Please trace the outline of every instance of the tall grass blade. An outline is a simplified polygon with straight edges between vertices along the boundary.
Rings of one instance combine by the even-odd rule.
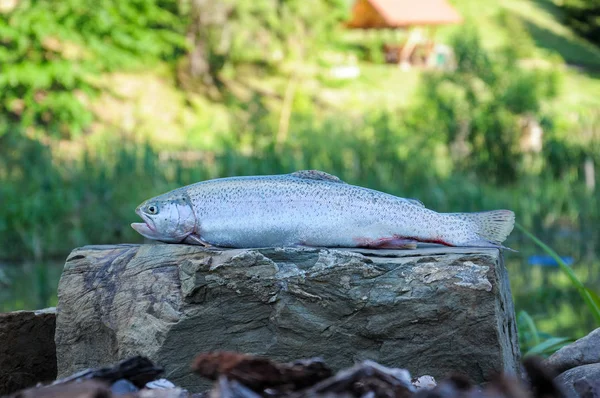
[[[537,346],[541,343],[538,331],[533,320],[529,314],[525,311],[520,311],[518,317],[522,324],[527,327],[528,330],[531,337],[530,337],[533,341],[533,346]]]
[[[515,222],[515,226],[539,246],[558,263],[560,268],[568,277],[572,285],[576,288],[599,325],[600,325],[600,301],[598,295],[587,288],[583,284],[577,277],[571,268],[565,264],[565,263],[556,252],[543,242],[525,229],[519,224]]]
[[[586,288],[586,290],[596,304],[596,306],[600,307],[600,296],[594,291],[588,288]]]
[[[539,344],[536,345],[527,351],[524,355],[524,357],[535,355],[547,355],[553,353],[568,343],[572,342],[572,339],[563,337],[552,337]]]

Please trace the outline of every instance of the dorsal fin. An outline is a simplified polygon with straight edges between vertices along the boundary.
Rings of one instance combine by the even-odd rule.
[[[405,198],[403,199],[409,202],[414,205],[421,207],[425,207],[425,205],[420,201],[416,199],[409,198]]]
[[[299,178],[318,180],[321,180],[331,182],[340,183],[344,184],[344,182],[338,177],[319,170],[301,170],[292,173],[289,175]]]

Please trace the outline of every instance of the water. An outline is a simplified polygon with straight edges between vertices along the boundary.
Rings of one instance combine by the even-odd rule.
[[[28,262],[21,264],[0,264],[0,312],[4,312],[18,310],[30,310],[56,306],[57,302],[57,288],[64,264],[62,261],[51,261],[38,264]]]
[[[504,252],[506,266],[509,274],[516,312],[524,310],[532,316],[540,332],[548,333],[552,335],[574,338],[582,337],[598,326],[579,295],[559,268],[550,264],[532,264],[531,256],[545,254],[518,231],[514,231],[506,244],[520,252]],[[64,262],[57,260],[38,265],[30,263],[0,266],[0,311],[9,311],[23,309],[35,309],[57,305],[57,288]],[[571,233],[556,233],[540,237],[562,256],[572,257],[572,268],[580,279],[589,287],[600,293],[600,245],[597,241],[583,239]]]

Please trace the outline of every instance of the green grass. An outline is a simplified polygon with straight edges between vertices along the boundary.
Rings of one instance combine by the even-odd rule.
[[[600,109],[600,82],[600,73],[591,73],[580,71],[575,69],[569,68],[563,74],[561,93],[555,104],[558,110],[562,111],[569,110],[575,110],[583,108],[596,109]]]
[[[550,53],[557,53],[567,62],[579,65],[583,65],[593,68],[600,68],[600,49],[577,35],[562,22],[562,12],[552,0],[505,0],[501,1],[461,0],[449,0],[466,20],[473,21],[478,27],[481,32],[483,42],[485,46],[491,48],[514,42],[513,32],[504,25],[500,14],[505,13],[517,17],[523,24],[525,28],[532,37],[536,48],[533,56],[546,56]],[[441,28],[441,33],[444,37],[454,33],[459,27],[455,26]]]
[[[319,94],[324,100],[333,105],[343,103],[345,107],[361,109],[372,107],[379,108],[402,107],[410,104],[421,81],[421,72],[417,70],[402,71],[395,66],[366,63],[360,63],[360,77],[354,80],[340,81],[336,87],[324,87]]]
[[[537,48],[559,53],[563,59],[569,63],[585,66],[594,69],[600,69],[600,49],[591,43],[579,37],[562,23],[562,12],[554,3],[549,0],[525,1],[519,1],[513,0],[507,3],[507,9],[509,9],[521,18],[524,22],[527,29],[533,38]]]

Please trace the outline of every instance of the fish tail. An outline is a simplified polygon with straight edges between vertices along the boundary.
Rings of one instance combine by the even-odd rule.
[[[455,213],[456,216],[464,220],[468,221],[474,226],[476,235],[479,239],[469,242],[468,245],[473,246],[483,246],[494,247],[512,250],[501,245],[501,244],[513,230],[515,221],[515,213],[509,210],[495,210],[493,211],[470,213]]]

